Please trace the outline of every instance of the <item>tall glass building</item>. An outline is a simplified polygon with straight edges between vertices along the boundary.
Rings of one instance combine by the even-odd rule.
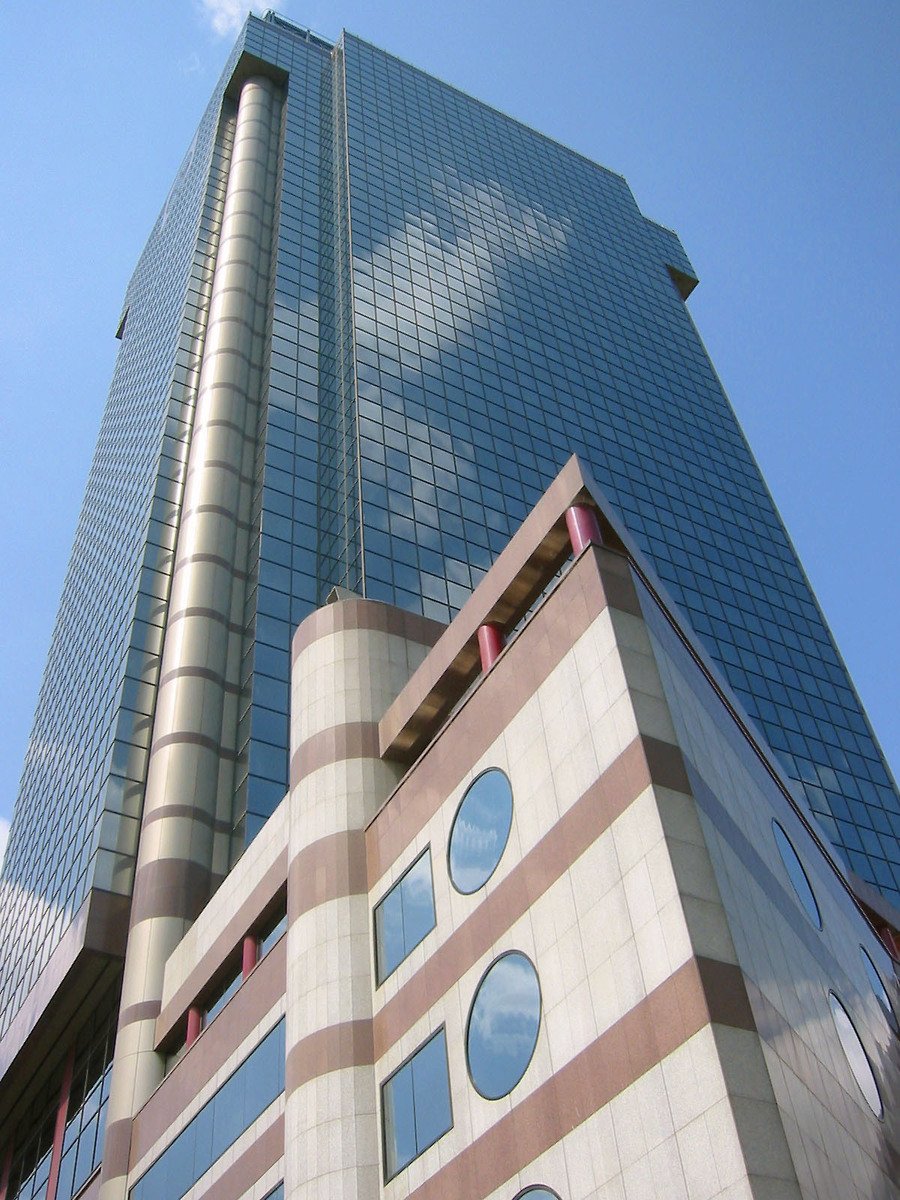
[[[350,34],[331,44],[270,13],[247,19],[126,290],[118,333],[121,344],[57,620],[3,870],[0,940],[19,948],[0,967],[1,1070],[6,1068],[91,955],[118,960],[123,952],[96,932],[126,925],[139,847],[147,835],[145,795],[176,792],[207,840],[190,879],[184,920],[212,894],[284,796],[287,784],[290,646],[293,630],[337,587],[448,622],[565,462],[578,454],[835,847],[870,903],[900,905],[900,800],[884,758],[773,502],[685,306],[696,277],[676,234],[643,216],[625,179]],[[193,746],[192,764],[153,768],[178,739]],[[186,680],[210,685],[195,705]],[[249,80],[260,92],[241,116]]]

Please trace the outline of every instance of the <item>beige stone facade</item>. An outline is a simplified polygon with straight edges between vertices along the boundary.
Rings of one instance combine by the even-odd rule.
[[[144,1200],[140,1180],[174,1145],[265,1036],[284,1018],[284,1088],[191,1184],[187,1196],[261,1200],[283,1181],[285,1197],[511,1199],[538,1184],[563,1200],[738,1197],[864,1200],[898,1195],[898,1037],[870,982],[863,949],[898,1007],[894,966],[820,837],[702,656],[682,633],[638,562],[603,518],[605,546],[588,545],[536,605],[533,598],[558,570],[568,505],[593,503],[590,484],[571,463],[449,628],[362,599],[342,599],[316,612],[298,630],[293,654],[291,792],[167,961],[154,1047],[171,1068],[133,1121],[127,1184]],[[510,950],[526,956],[540,980],[540,1015],[533,1055],[509,1094],[487,1100],[474,1085],[466,1050],[473,1000],[487,969]],[[498,862],[484,885],[465,895],[452,881],[447,845],[461,799],[485,770],[500,768],[512,787],[512,821]],[[428,1108],[448,1089],[450,1127],[391,1174],[385,1152],[404,1113],[386,1091],[437,1032],[446,1048],[445,1076],[414,1101]],[[375,910],[428,851],[434,924],[377,984]],[[271,929],[284,911],[285,929],[186,1050],[189,1013],[206,1008],[234,972],[244,940]],[[859,1035],[883,1111],[875,1114],[857,1082],[829,1006],[836,996]],[[772,830],[773,818],[790,839],[817,903],[821,928],[806,914]],[[480,674],[472,644],[479,625],[499,617],[510,638],[495,664]]]

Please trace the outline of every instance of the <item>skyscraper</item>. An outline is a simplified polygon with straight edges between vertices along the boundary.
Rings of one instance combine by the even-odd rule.
[[[791,545],[684,305],[697,279],[676,235],[643,217],[623,179],[346,33],[335,46],[273,15],[247,21],[129,284],[119,325],[121,345],[45,677],[3,874],[2,936],[8,945],[17,931],[22,951],[2,966],[2,1068],[33,1058],[33,1039],[64,1020],[81,997],[110,993],[101,1012],[116,1020],[115,990],[129,919],[132,951],[162,969],[189,926],[281,802],[288,787],[290,636],[336,587],[444,623],[454,615],[573,452],[587,465],[638,549],[848,867],[862,900],[888,920],[900,896],[900,803],[885,763]],[[112,1038],[101,1018],[76,1044],[108,1063]]]

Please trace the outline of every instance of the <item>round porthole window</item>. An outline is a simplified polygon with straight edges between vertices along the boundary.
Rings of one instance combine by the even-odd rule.
[[[466,791],[456,813],[450,835],[448,856],[450,877],[454,887],[463,894],[471,894],[484,885],[496,869],[507,843],[512,823],[512,793],[509,780],[504,772],[496,767],[479,774]]]
[[[873,1069],[854,1025],[845,1007],[833,992],[829,992],[829,1002],[837,1033],[850,1068],[867,1104],[875,1115],[880,1118],[883,1116],[883,1106]]]
[[[534,965],[522,952],[511,951],[496,959],[483,976],[476,991],[469,1016],[466,1041],[467,1060],[471,1079],[477,1091],[487,1099],[498,1099],[510,1093],[523,1077],[536,1047],[541,1015],[540,985]]]
[[[822,920],[817,902],[805,871],[791,841],[780,824],[773,819],[772,826],[775,840],[792,886],[803,908],[817,929],[822,929]]]
[[[519,1192],[513,1200],[560,1200],[558,1194],[550,1189],[541,1185],[532,1185]]]
[[[896,1032],[900,1032],[898,1020],[888,993],[880,974],[877,969],[873,960],[864,947],[860,946],[860,950],[863,963],[870,985],[881,1008],[891,1028]]]

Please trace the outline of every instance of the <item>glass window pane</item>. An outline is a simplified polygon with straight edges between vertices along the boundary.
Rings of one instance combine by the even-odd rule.
[[[900,1032],[900,1027],[888,993],[873,960],[864,947],[860,946],[860,950],[865,970],[873,991],[880,1006],[892,1029],[896,1032]]]
[[[411,1062],[413,1083],[417,1153],[422,1153],[450,1128],[452,1122],[445,1034],[443,1030],[426,1044]]]
[[[380,982],[390,974],[405,957],[401,895],[399,887],[395,887],[384,899],[375,910],[376,936],[376,949],[378,965],[378,981]]]
[[[395,1074],[384,1086],[384,1132],[387,1176],[391,1177],[416,1157],[415,1116],[413,1097],[412,1066],[409,1062]]]
[[[435,925],[435,914],[431,868],[430,853],[426,853],[420,857],[407,873],[402,882],[400,891],[403,911],[403,924],[405,951],[406,955],[420,942]]]
[[[390,1179],[434,1143],[452,1127],[452,1119],[445,1033],[442,1028],[382,1085],[382,1103],[386,1176]]]
[[[512,821],[512,793],[509,781],[504,772],[498,769],[491,769],[478,776],[467,790],[458,808],[451,832],[449,846],[449,870],[452,883],[461,893],[470,894],[485,884],[497,867],[508,840]]]
[[[793,845],[784,830],[778,822],[773,820],[772,825],[775,838],[781,857],[795,892],[803,908],[817,928],[822,929],[822,923],[818,905],[805,871]]]
[[[862,1043],[850,1017],[840,1000],[834,993],[829,993],[829,1001],[836,1030],[851,1070],[867,1104],[874,1114],[880,1118],[883,1114],[883,1106],[874,1073]]]
[[[383,982],[435,925],[435,915],[430,850],[426,850],[393,887],[375,909],[376,969],[378,983]]]
[[[480,1094],[489,1099],[497,1099],[509,1094],[522,1078],[531,1060],[538,1038],[541,1005],[539,981],[534,966],[524,954],[515,951],[505,954],[489,967],[477,989],[470,1013],[467,1034],[467,1058],[472,1082]]]

